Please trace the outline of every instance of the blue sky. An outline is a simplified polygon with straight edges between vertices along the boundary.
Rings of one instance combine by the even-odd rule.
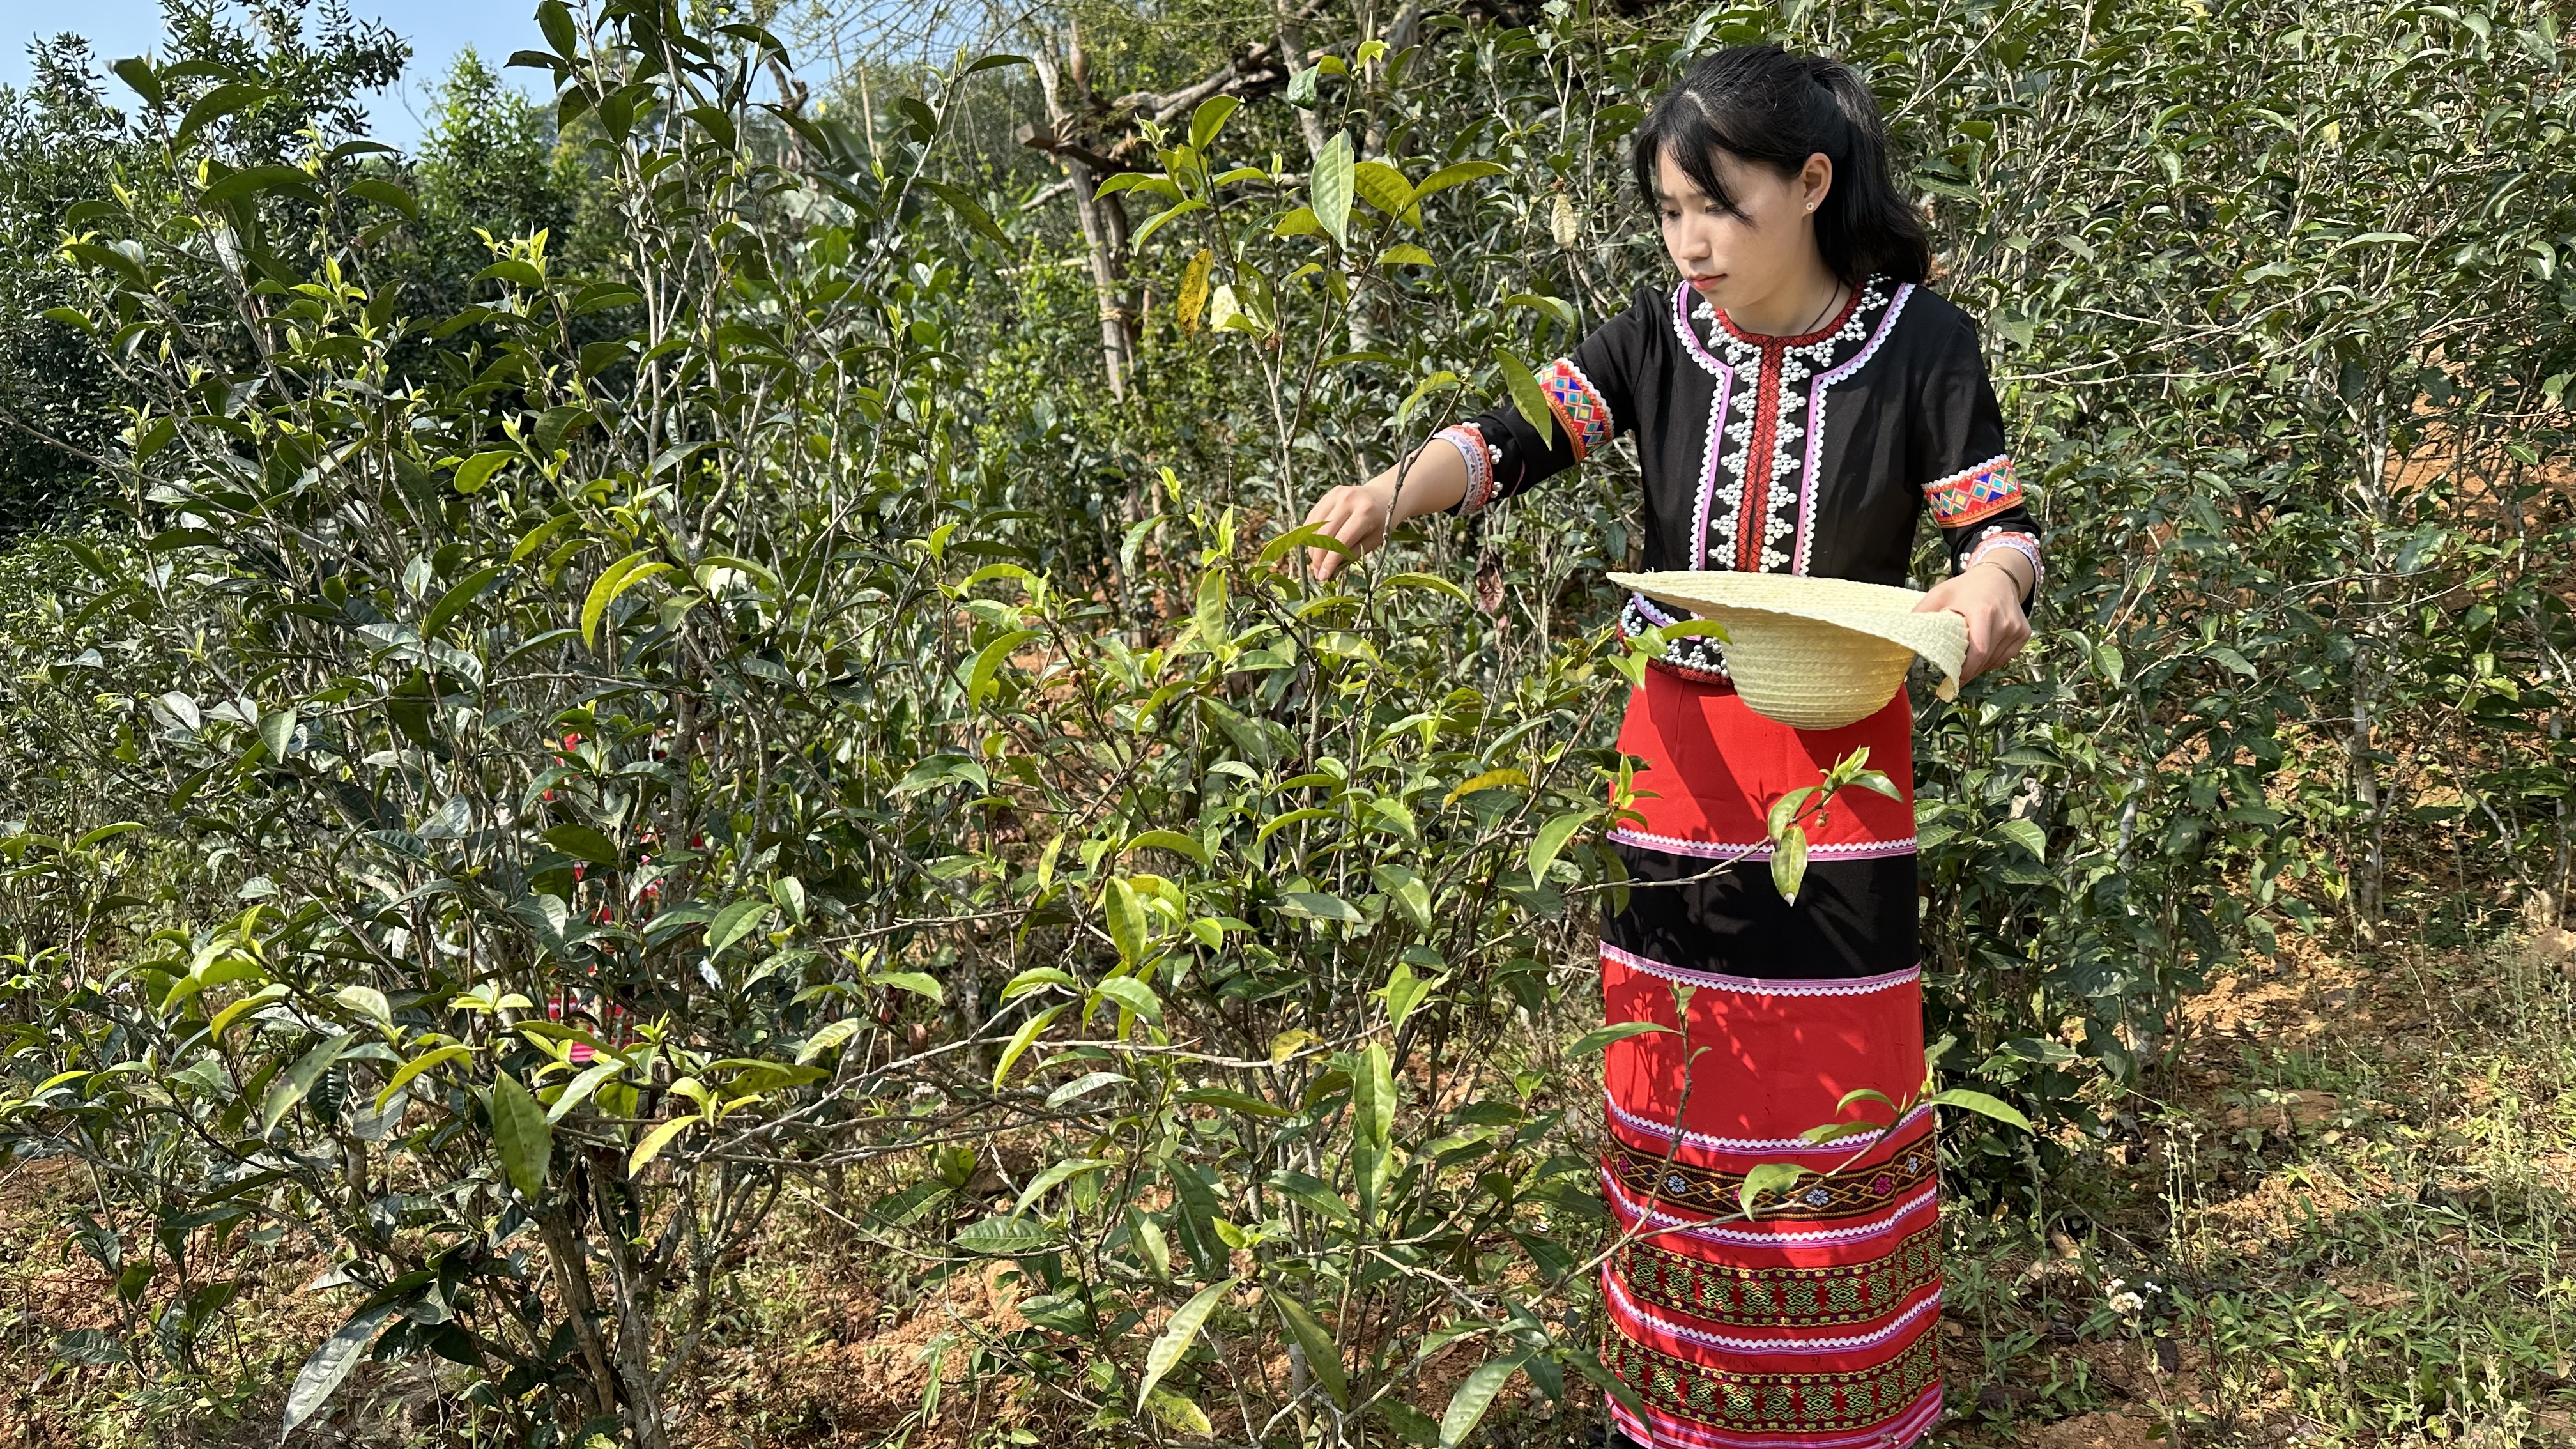
[[[428,88],[460,50],[472,45],[496,69],[513,50],[544,47],[533,17],[537,0],[348,0],[352,15],[381,22],[411,44],[414,54],[403,80],[389,92],[366,98],[376,138],[406,148],[416,141],[429,106]],[[0,85],[24,85],[29,75],[28,42],[37,36],[69,31],[88,37],[101,63],[159,48],[161,6],[153,0],[0,0]],[[520,88],[534,92],[542,74],[504,71]],[[111,96],[127,101],[121,83],[108,79]]]

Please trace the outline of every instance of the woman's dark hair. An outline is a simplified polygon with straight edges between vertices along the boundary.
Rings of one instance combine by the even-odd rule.
[[[1736,205],[1716,170],[1713,154],[1718,149],[1793,177],[1813,154],[1822,153],[1834,163],[1832,186],[1815,217],[1817,243],[1826,267],[1851,286],[1877,273],[1915,284],[1927,280],[1931,248],[1921,220],[1895,189],[1889,173],[1885,129],[1875,98],[1856,72],[1840,62],[1768,45],[1732,47],[1702,58],[1651,111],[1636,136],[1632,158],[1639,190],[1650,205],[1658,201],[1658,161],[1666,153],[1713,201],[1732,211]]]

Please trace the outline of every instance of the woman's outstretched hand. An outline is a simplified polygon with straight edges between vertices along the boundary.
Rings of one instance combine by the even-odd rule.
[[[1468,479],[1459,450],[1435,439],[1404,464],[1400,488],[1398,470],[1391,468],[1362,484],[1337,486],[1323,494],[1303,520],[1350,550],[1347,557],[1319,547],[1305,550],[1311,578],[1327,580],[1350,562],[1382,547],[1395,524],[1455,506],[1465,494]]]
[[[1918,605],[1915,612],[1951,611],[1960,614],[1968,624],[1968,649],[1961,677],[1963,683],[2010,661],[2026,643],[2031,631],[2021,601],[2026,586],[2017,569],[2004,562],[1987,562],[1971,568],[1932,587]]]
[[[1346,563],[1374,551],[1385,542],[1394,506],[1395,483],[1391,472],[1363,484],[1337,486],[1324,493],[1304,520],[1351,550],[1347,558],[1325,548],[1305,549],[1311,576],[1318,580],[1328,579]]]

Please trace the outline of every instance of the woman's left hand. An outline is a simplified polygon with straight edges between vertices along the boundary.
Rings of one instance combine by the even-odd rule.
[[[1961,676],[1963,683],[2010,661],[2027,642],[2031,629],[2021,604],[2024,584],[2009,564],[1988,561],[1935,585],[1917,606],[1916,612],[1947,610],[1960,614],[1968,624],[1968,649]]]

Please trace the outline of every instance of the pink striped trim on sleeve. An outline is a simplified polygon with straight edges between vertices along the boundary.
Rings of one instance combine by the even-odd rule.
[[[2045,564],[2042,552],[2036,540],[2028,533],[1997,527],[1988,529],[1961,562],[1961,573],[2001,550],[2013,551],[2025,557],[2033,567],[2034,593],[2045,578]]]
[[[1472,423],[1459,423],[1443,429],[1434,437],[1448,443],[1456,449],[1465,465],[1468,476],[1468,485],[1460,505],[1461,514],[1477,513],[1491,502],[1494,491],[1494,451],[1486,441],[1480,429]]]

